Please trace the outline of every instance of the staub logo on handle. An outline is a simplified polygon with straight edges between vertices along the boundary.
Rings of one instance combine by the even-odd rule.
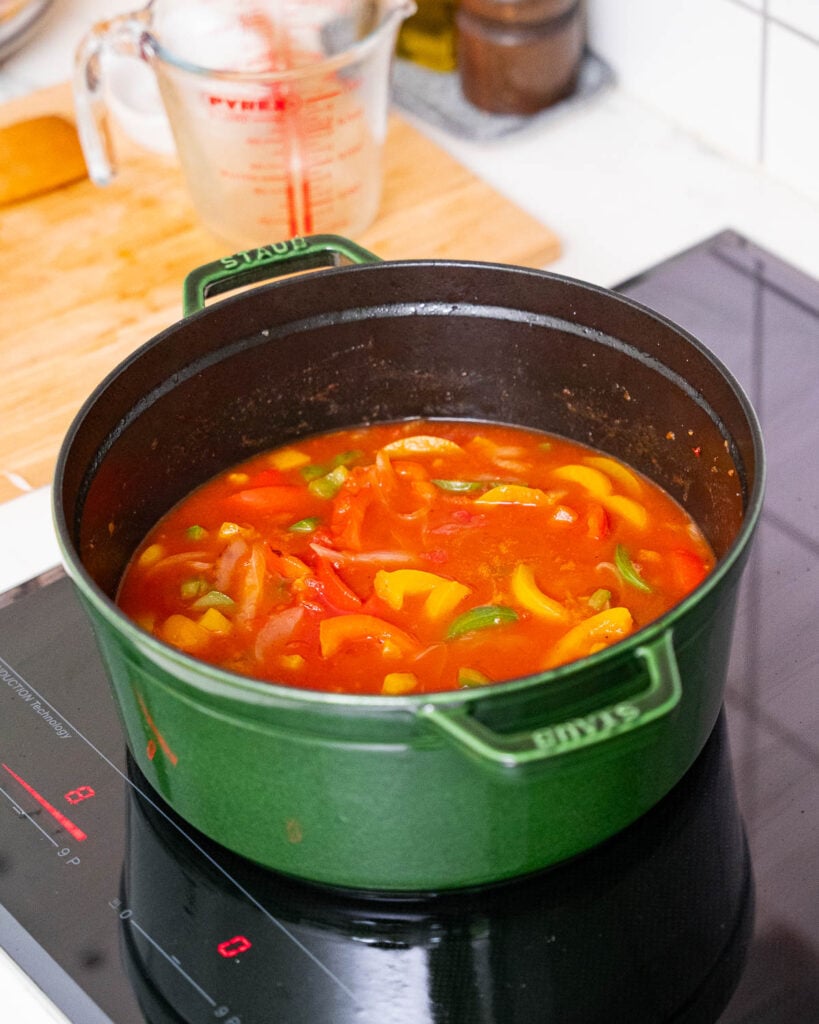
[[[587,716],[579,717],[544,728],[533,733],[532,738],[534,743],[538,748],[548,750],[568,744],[574,745],[586,737],[598,737],[602,734],[614,731],[623,726],[636,720],[640,714],[640,710],[634,704],[622,703]]]
[[[291,253],[296,253],[308,248],[308,242],[304,237],[298,236],[288,240],[249,250],[238,252],[223,258],[218,262],[227,270],[234,270],[267,262]]]

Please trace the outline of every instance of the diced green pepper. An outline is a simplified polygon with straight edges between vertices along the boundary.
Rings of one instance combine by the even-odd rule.
[[[623,580],[638,589],[648,593],[652,592],[652,588],[642,578],[637,570],[634,566],[626,549],[623,544],[618,544],[615,553],[615,562],[617,569]]]
[[[328,473],[311,481],[308,485],[309,492],[315,496],[326,499],[332,499],[338,492],[350,473],[345,466],[338,466]]]
[[[196,577],[183,581],[180,587],[180,594],[183,600],[194,600],[208,590],[208,584],[202,577]]]
[[[195,524],[187,528],[186,535],[189,539],[196,540],[202,539],[203,537],[207,535],[207,531],[202,526]]]
[[[293,523],[288,528],[288,532],[305,533],[309,533],[315,531],[319,526],[321,521],[319,517],[307,517]]]
[[[327,465],[321,464],[311,464],[300,467],[299,471],[305,481],[309,482],[325,475],[328,470]]]
[[[518,615],[516,611],[510,607],[498,605],[488,605],[473,608],[463,613],[452,622],[446,635],[447,640],[455,639],[467,633],[517,621]]]
[[[339,467],[347,467],[359,459],[365,454],[360,450],[350,450],[336,454],[328,463],[304,465],[300,468],[300,472],[305,481],[309,482],[321,477],[328,475],[331,471]]]
[[[602,611],[608,608],[611,600],[611,592],[606,589],[600,588],[591,595],[588,600],[588,605],[596,612]]]
[[[331,461],[331,468],[335,468],[339,466],[348,466],[359,459],[365,454],[360,450],[350,450],[337,454]]]

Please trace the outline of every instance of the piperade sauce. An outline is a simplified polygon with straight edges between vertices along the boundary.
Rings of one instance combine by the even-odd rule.
[[[394,696],[479,686],[538,673],[607,648],[667,611],[696,587],[714,566],[714,555],[693,520],[664,490],[620,461],[561,437],[498,424],[438,420],[379,424],[320,435],[257,456],[218,475],[175,506],[146,537],[125,572],[117,599],[123,611],[156,637],[200,659],[258,679],[309,689]]]

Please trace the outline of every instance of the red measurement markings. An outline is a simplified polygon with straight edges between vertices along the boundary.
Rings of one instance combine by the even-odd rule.
[[[304,230],[304,234],[311,234],[314,230],[312,211],[311,188],[309,180],[305,178],[302,183],[302,196],[304,208],[304,219],[305,217]]]
[[[344,95],[344,89],[334,89],[336,90],[306,96],[304,100],[307,104],[323,103],[328,101],[332,101]]]
[[[293,181],[288,179],[286,189],[289,223],[289,230],[292,238],[300,234],[296,206],[296,195]]]
[[[77,841],[84,841],[87,837],[86,833],[51,804],[27,782],[13,771],[9,766],[3,762],[2,766],[40,805],[46,811]]]
[[[161,748],[174,766],[178,761],[177,755],[173,752],[156,726],[141,695],[142,694],[136,693],[138,702],[145,721],[153,733]],[[152,740],[148,742],[148,756],[152,761],[155,751],[155,746]],[[151,749],[153,745],[153,752]]]

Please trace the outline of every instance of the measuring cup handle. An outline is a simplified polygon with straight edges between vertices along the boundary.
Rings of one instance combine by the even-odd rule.
[[[365,264],[382,262],[379,257],[346,238],[330,234],[319,234],[303,237],[298,237],[237,253],[198,267],[188,274],[183,284],[183,313],[186,317],[203,309],[207,298],[247,285],[322,266],[339,266],[343,258],[354,264]]]
[[[107,185],[116,174],[116,161],[109,130],[103,78],[104,55],[107,50],[122,55],[146,59],[149,12],[147,8],[143,11],[122,15],[94,25],[80,43],[75,57],[73,83],[73,91],[78,133],[90,179],[97,185]]]

